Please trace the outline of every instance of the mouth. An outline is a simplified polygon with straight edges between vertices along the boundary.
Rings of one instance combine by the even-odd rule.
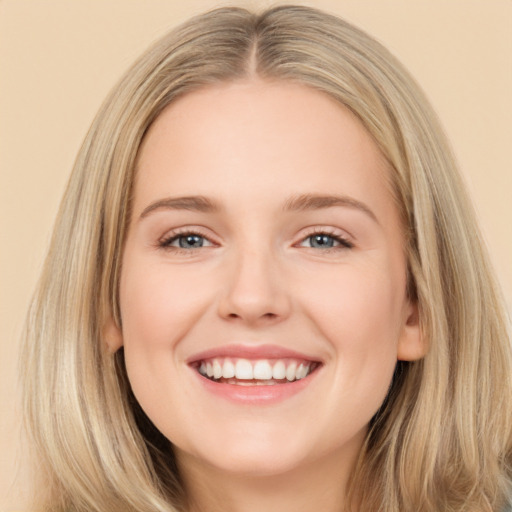
[[[284,402],[307,389],[314,389],[316,376],[324,365],[323,361],[305,354],[276,345],[267,345],[230,344],[200,352],[187,360],[188,366],[197,377],[197,382],[202,390],[206,391],[208,399],[215,397],[243,406],[272,405]]]
[[[194,361],[191,365],[201,376],[215,383],[239,386],[271,386],[288,384],[305,379],[310,375],[320,366],[319,362],[300,358],[256,359],[229,357],[212,357]]]

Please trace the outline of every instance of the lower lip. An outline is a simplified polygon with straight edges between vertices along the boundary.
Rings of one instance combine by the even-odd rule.
[[[314,380],[320,368],[317,368],[305,378],[292,382],[270,385],[239,385],[215,382],[203,376],[193,369],[202,386],[210,393],[232,402],[240,404],[265,405],[275,404],[283,401],[299,393],[311,384]]]

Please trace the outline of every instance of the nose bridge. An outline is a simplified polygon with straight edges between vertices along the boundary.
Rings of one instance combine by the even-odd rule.
[[[277,256],[267,241],[267,245],[248,243],[234,250],[230,259],[225,288],[222,292],[219,308],[219,313],[225,318],[238,318],[248,322],[255,322],[260,320],[281,319],[287,316],[289,312],[290,304],[283,278],[279,271],[279,264]]]

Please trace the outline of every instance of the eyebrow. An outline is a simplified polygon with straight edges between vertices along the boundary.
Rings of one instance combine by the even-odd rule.
[[[378,220],[375,214],[367,205],[360,201],[348,196],[311,194],[303,194],[301,195],[291,197],[285,204],[283,208],[284,211],[294,211],[315,210],[339,206],[346,207],[358,210],[366,214],[374,221],[378,224]]]
[[[377,223],[379,223],[375,214],[369,207],[362,202],[348,196],[313,194],[294,195],[286,201],[283,206],[283,211],[297,211],[318,210],[337,206],[346,207],[358,210],[364,213]],[[162,209],[181,210],[187,210],[205,213],[214,213],[221,210],[220,205],[211,199],[204,196],[185,196],[181,197],[170,197],[161,199],[152,203],[144,209],[140,216],[140,219],[146,217],[153,211]]]
[[[170,197],[158,200],[152,203],[144,209],[140,216],[141,219],[148,216],[152,212],[160,209],[183,210],[188,210],[208,213],[220,211],[220,206],[215,202],[204,196],[185,196],[183,197]]]

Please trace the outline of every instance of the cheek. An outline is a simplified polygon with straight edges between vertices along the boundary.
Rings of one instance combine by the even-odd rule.
[[[189,330],[212,300],[211,295],[215,287],[206,283],[203,275],[187,272],[183,269],[164,264],[147,263],[143,260],[138,262],[136,258],[127,259],[125,268],[130,269],[122,276],[120,293],[121,299],[121,311],[125,349],[146,351],[162,348],[167,350]]]
[[[165,432],[181,403],[187,396],[188,390],[182,386],[179,399],[173,391],[183,379],[183,370],[179,354],[175,348],[194,325],[201,314],[208,299],[204,295],[204,288],[199,286],[192,276],[168,265],[149,262],[143,257],[127,254],[123,263],[125,271],[122,275],[120,289],[122,326],[125,361],[127,372],[132,389],[139,403],[146,413],[161,431]]]
[[[383,272],[369,266],[365,266],[357,269],[349,268],[331,274],[320,290],[317,286],[316,297],[311,296],[311,305],[315,310],[318,325],[323,329],[327,337],[342,350],[382,350],[396,345],[402,327],[405,296],[405,278],[401,278],[399,273],[390,270]]]
[[[310,303],[312,314],[323,337],[329,341],[335,363],[332,377],[336,384],[333,388],[338,390],[341,394],[331,398],[337,402],[353,402],[356,410],[364,403],[367,414],[371,417],[381,404],[388,390],[397,360],[398,341],[403,327],[403,306],[405,298],[405,278],[400,279],[400,273],[376,271],[373,267],[362,267],[356,270],[352,268],[334,275]]]

